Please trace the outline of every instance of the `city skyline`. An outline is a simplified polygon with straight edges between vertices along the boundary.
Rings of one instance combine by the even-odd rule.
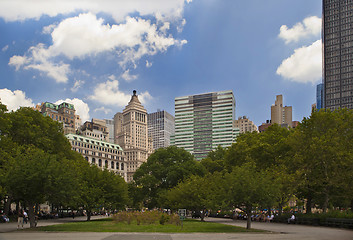
[[[64,1],[38,5],[19,0],[0,2],[0,31],[3,36],[0,40],[0,99],[12,109],[20,105],[31,106],[46,101],[54,103],[65,101],[74,104],[83,122],[91,118],[110,119],[127,105],[133,89],[137,90],[138,97],[149,113],[161,108],[174,115],[174,98],[211,92],[229,90],[233,90],[237,104],[236,117],[247,115],[257,126],[271,117],[270,107],[273,103],[276,95],[283,94],[286,104],[293,107],[293,120],[299,120],[310,115],[311,107],[316,98],[316,84],[321,83],[321,24],[322,4],[320,0],[310,1],[183,1],[150,1],[147,6],[133,1],[129,4],[117,1],[102,1],[99,7],[87,1],[73,4]]]

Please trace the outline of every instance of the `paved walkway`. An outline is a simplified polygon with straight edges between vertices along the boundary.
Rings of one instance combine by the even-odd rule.
[[[314,226],[309,226],[294,224],[273,223],[265,222],[252,222],[251,227],[257,229],[266,230],[277,234],[277,236],[273,236],[272,240],[273,239],[298,239],[302,240],[307,239],[311,239],[332,240],[330,239],[339,240],[353,240],[353,230],[335,228]],[[246,221],[240,220],[236,220],[217,218],[209,218],[205,221],[217,222],[242,227],[246,227]]]
[[[0,229],[4,233],[0,233],[0,240],[44,240],[48,239],[55,240],[69,239],[86,240],[231,240],[235,239],[256,240],[275,240],[279,239],[290,240],[327,240],[331,239],[338,240],[353,240],[353,231],[349,230],[321,227],[316,227],[296,225],[291,225],[275,223],[266,223],[252,222],[252,227],[254,228],[272,231],[267,233],[240,233],[236,234],[202,233],[182,234],[136,233],[106,233],[58,232],[40,232],[16,230],[18,224],[14,224],[15,228],[9,226],[14,223],[5,224],[0,224]],[[206,221],[209,221],[245,227],[246,225],[246,221],[234,221],[230,219],[207,218]],[[68,221],[74,221],[85,220],[81,217],[73,219],[68,218],[63,219],[40,221],[39,226],[49,225],[62,223]],[[4,231],[7,227],[13,229],[8,232]]]
[[[63,218],[44,220],[39,220],[37,224],[37,226],[43,226],[54,225],[69,222],[81,221],[85,221],[87,218],[86,216],[79,216],[81,217],[69,218]],[[17,222],[12,222],[8,223],[0,223],[0,233],[10,232],[17,231]],[[105,216],[103,215],[100,215],[96,216],[92,216],[91,218],[92,220],[95,219],[105,218]],[[28,223],[23,225],[23,228],[26,229],[30,227],[29,220]]]

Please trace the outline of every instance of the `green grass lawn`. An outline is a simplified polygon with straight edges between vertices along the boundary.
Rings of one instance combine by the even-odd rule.
[[[187,220],[183,221],[183,228],[180,226],[166,224],[166,225],[155,224],[149,225],[138,225],[135,223],[131,223],[130,225],[126,223],[117,223],[109,219],[102,219],[86,222],[79,222],[67,223],[49,226],[40,227],[33,230],[48,231],[66,231],[89,232],[151,232],[174,233],[193,233],[197,232],[212,233],[228,233],[251,232],[265,232],[261,230],[253,230],[255,229],[248,230],[244,228],[221,224],[217,223],[205,222],[201,222],[197,220]]]

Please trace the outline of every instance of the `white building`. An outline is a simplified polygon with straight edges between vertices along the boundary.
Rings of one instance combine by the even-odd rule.
[[[105,168],[118,174],[124,178],[127,182],[126,160],[125,155],[123,149],[119,145],[110,143],[89,137],[73,134],[67,134],[66,136],[69,140],[71,144],[73,150],[79,152],[90,164],[94,164],[103,169]]]
[[[249,119],[245,116],[241,116],[243,117],[238,117],[238,120],[234,120],[233,125],[234,128],[239,128],[240,133],[251,132],[255,131],[258,132],[258,128],[257,127],[254,123],[254,122]]]

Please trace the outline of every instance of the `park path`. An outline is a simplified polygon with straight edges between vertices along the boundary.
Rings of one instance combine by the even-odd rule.
[[[0,224],[0,240],[45,240],[49,239],[54,240],[102,240],[235,240],[299,240],[353,240],[353,231],[349,230],[323,227],[319,227],[273,223],[252,222],[252,227],[258,229],[266,230],[271,232],[259,233],[193,233],[189,234],[149,233],[121,233],[73,232],[44,232],[16,230],[17,223]],[[78,217],[74,219],[70,218],[51,220],[43,220],[39,221],[39,226],[58,224],[66,222],[79,221],[85,220],[85,217]],[[208,221],[244,227],[246,226],[246,222],[228,219],[212,218],[207,218],[204,220]],[[105,217],[103,216],[95,216],[93,219]]]
[[[69,217],[67,218],[63,218],[44,220],[39,220],[37,226],[43,226],[54,225],[69,222],[84,221],[88,218],[85,216],[81,216],[79,217],[75,217],[74,219]],[[17,231],[17,222],[11,222],[9,223],[0,223],[0,233],[10,232],[15,231]],[[98,215],[96,216],[92,216],[91,218],[92,220],[97,219],[104,218],[107,216],[102,215]],[[26,229],[30,227],[29,222],[28,223],[23,225],[23,228]]]
[[[273,223],[267,222],[252,222],[251,227],[255,229],[259,229],[269,231],[280,235],[284,238],[279,239],[294,239],[296,238],[301,240],[305,239],[338,240],[353,240],[353,230],[326,227],[316,226],[309,226],[294,224]],[[215,222],[231,225],[235,226],[246,227],[246,221],[242,220],[236,220],[221,218],[206,218],[206,221]]]

